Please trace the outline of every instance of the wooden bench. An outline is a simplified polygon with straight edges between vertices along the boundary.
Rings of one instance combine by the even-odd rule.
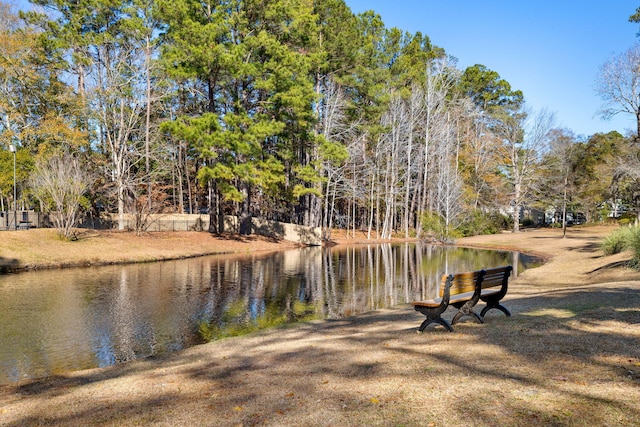
[[[414,309],[427,316],[417,331],[422,332],[429,324],[434,323],[442,325],[451,332],[453,331],[452,325],[456,323],[464,316],[470,316],[482,324],[484,316],[490,309],[495,308],[502,311],[509,317],[510,313],[504,306],[500,304],[500,300],[506,295],[508,284],[508,279],[512,270],[512,266],[507,266],[484,270],[446,275],[442,275],[438,298],[422,301],[413,302]],[[453,306],[458,310],[450,323],[440,316],[447,310],[449,305]],[[481,300],[487,304],[479,315],[472,309]]]

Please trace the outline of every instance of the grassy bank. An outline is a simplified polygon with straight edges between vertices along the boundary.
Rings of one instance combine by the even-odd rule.
[[[72,241],[61,240],[54,229],[31,229],[19,231],[0,231],[0,271],[10,271],[39,268],[53,268],[69,266],[83,266],[137,262],[146,262],[222,253],[246,253],[260,251],[272,251],[296,247],[292,242],[278,241],[258,236],[214,236],[206,232],[158,232],[148,233],[138,236],[132,232],[82,230],[77,233],[77,239]]]

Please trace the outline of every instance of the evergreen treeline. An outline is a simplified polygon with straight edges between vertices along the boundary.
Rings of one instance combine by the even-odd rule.
[[[528,111],[523,95],[494,71],[478,64],[461,71],[442,47],[434,46],[426,35],[386,27],[374,11],[356,15],[340,0],[31,0],[36,7],[18,17],[6,3],[0,3],[0,151],[2,211],[13,206],[10,144],[17,145],[18,204],[46,211],[64,212],[71,205],[95,212],[103,210],[123,215],[159,212],[210,212],[210,232],[223,232],[223,215],[238,215],[241,233],[249,233],[251,216],[314,226],[369,230],[382,237],[434,233],[439,237],[490,231],[510,223],[517,231],[524,206],[584,213],[589,221],[605,217],[614,205],[634,202],[638,182],[619,172],[618,159],[632,155],[633,143],[616,132],[579,139],[567,129],[554,129],[552,113]]]

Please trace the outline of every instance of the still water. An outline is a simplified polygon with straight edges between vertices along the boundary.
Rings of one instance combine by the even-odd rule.
[[[343,317],[435,296],[441,274],[513,264],[516,273],[540,263],[540,259],[516,253],[407,243],[334,248],[313,247],[268,254],[256,254],[249,256],[216,256],[155,263],[28,272],[0,276],[0,385],[83,369],[106,366],[138,358],[165,354],[214,339],[299,320]]]

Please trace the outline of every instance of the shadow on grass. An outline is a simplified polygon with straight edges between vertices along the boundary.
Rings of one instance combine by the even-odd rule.
[[[592,274],[598,272],[617,269],[622,268],[627,268],[631,265],[630,264],[629,260],[622,260],[624,261],[619,261],[610,263],[599,267],[588,272],[588,274]]]
[[[224,232],[226,233],[212,234],[209,235],[213,238],[232,241],[246,243],[254,242],[260,240],[262,240],[274,243],[278,243],[283,241],[283,239],[278,237],[275,235],[262,235],[256,234],[246,235],[242,235],[238,233]]]

